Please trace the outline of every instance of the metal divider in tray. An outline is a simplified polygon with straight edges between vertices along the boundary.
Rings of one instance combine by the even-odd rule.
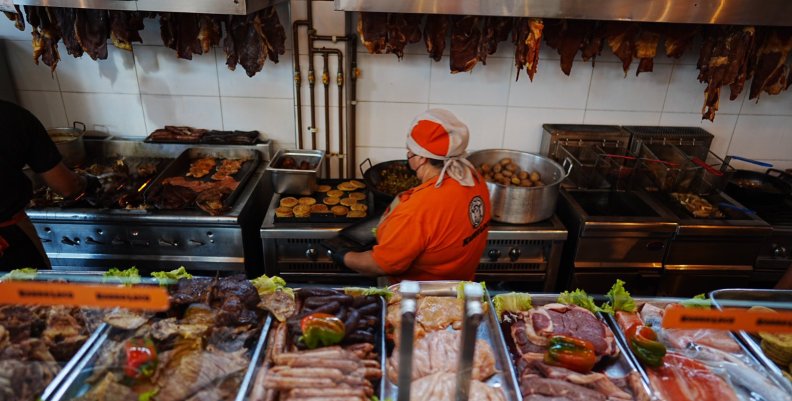
[[[491,347],[494,354],[495,373],[482,383],[496,391],[502,391],[502,397],[497,398],[512,401],[521,400],[512,363],[510,359],[504,338],[499,326],[489,294],[485,289],[482,305],[485,309],[483,319],[476,332],[476,341],[484,341]],[[428,281],[419,283],[420,287],[419,300],[423,297],[440,297],[457,299],[457,286],[461,283],[457,281]],[[384,396],[393,400],[398,400],[400,387],[391,379],[387,369],[392,368],[389,361],[384,379],[385,383]],[[460,332],[450,325],[439,330],[427,330],[427,334],[438,331]],[[399,303],[390,303],[389,308],[400,308]],[[396,294],[399,290],[399,285],[389,287]],[[391,357],[396,360],[398,348],[396,346]],[[412,378],[411,388],[417,387],[415,383],[420,379]],[[411,399],[417,399],[415,390],[411,390]],[[463,323],[465,319],[460,310],[460,319]],[[411,366],[415,371],[415,355]],[[476,400],[471,392],[469,400]],[[457,363],[462,356],[459,356],[453,360]],[[449,399],[456,399],[453,392]],[[416,318],[416,330],[418,330],[418,323]],[[419,340],[416,335],[414,343]],[[460,342],[455,342],[457,347]],[[450,383],[456,388],[456,384]],[[400,312],[395,314],[400,316]],[[457,372],[452,372],[456,376]]]
[[[615,345],[618,349],[618,354],[612,357],[604,356],[594,367],[592,372],[604,374],[615,385],[616,381],[624,384],[633,400],[645,400],[651,396],[652,392],[648,385],[648,379],[644,371],[637,366],[622,342],[618,340],[618,336],[614,329]],[[501,326],[508,350],[515,364],[515,372],[516,382],[521,386],[521,374],[516,370],[521,357],[515,342],[511,335],[511,326],[517,322],[502,322]],[[545,305],[557,303],[558,294],[531,294],[532,307],[537,308]],[[610,330],[607,314],[601,313],[595,313],[596,318]],[[520,391],[520,399],[524,398]],[[623,392],[626,388],[620,388]],[[631,380],[629,376],[634,376]]]
[[[710,297],[717,308],[748,308],[753,306],[768,307],[775,310],[792,310],[792,290],[744,289],[722,289],[710,292]],[[792,394],[792,379],[784,375],[779,365],[767,355],[761,344],[762,340],[757,333],[751,333],[744,331],[740,331],[735,334],[772,376],[775,382],[784,387],[788,394]],[[792,367],[786,365],[787,373]],[[787,333],[786,338],[792,338]]]
[[[675,330],[671,332],[657,328],[661,324],[656,322],[651,327],[658,331],[658,340],[668,348],[668,352],[678,355],[678,363],[685,364],[688,373],[699,372],[689,383],[704,383],[700,388],[690,390],[691,400],[698,400],[696,391],[704,391],[699,395],[705,399],[752,401],[792,401],[792,395],[783,384],[762,365],[742,342],[738,341],[734,334],[705,330],[700,338],[683,336],[692,336],[698,330]],[[640,363],[638,358],[630,348],[627,337],[614,316],[606,315],[607,320],[622,348],[645,378],[653,393],[654,399],[661,401],[678,401],[663,396],[663,391],[657,387],[660,383],[671,386],[675,385],[678,377],[672,380],[662,378],[662,373],[674,371],[681,377],[686,371],[665,362],[661,369],[647,367]],[[663,309],[670,304],[676,304],[687,300],[675,298],[633,298],[640,311],[644,303]],[[722,338],[721,348],[730,347],[730,351],[720,349],[706,343],[712,344]],[[684,342],[684,348],[678,348],[674,344]],[[718,394],[705,393],[717,388]],[[725,334],[721,337],[715,337],[719,334]],[[657,379],[651,379],[657,373]],[[675,340],[670,336],[678,336]]]

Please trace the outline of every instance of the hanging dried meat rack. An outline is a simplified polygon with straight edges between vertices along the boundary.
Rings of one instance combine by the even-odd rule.
[[[284,0],[162,0],[12,0],[17,5],[95,9],[119,10],[128,11],[173,12],[239,15],[245,15],[284,2]]]

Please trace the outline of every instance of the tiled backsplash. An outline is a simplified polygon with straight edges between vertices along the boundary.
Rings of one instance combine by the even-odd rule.
[[[699,125],[716,136],[712,149],[717,155],[734,154],[769,161],[782,168],[792,168],[792,94],[789,90],[778,96],[763,95],[758,104],[746,98],[747,88],[736,101],[728,101],[728,88],[724,88],[715,122],[701,121],[700,113],[705,85],[697,83],[696,49],[675,61],[660,55],[655,59],[654,72],[635,76],[636,61],[626,77],[618,61],[606,47],[594,66],[577,59],[568,78],[561,73],[556,52],[545,47],[540,54],[539,70],[533,83],[524,72],[516,79],[511,43],[503,42],[497,52],[469,73],[449,74],[448,57],[434,63],[427,55],[422,43],[409,45],[401,62],[392,55],[370,55],[359,45],[358,64],[362,74],[358,80],[357,159],[371,158],[373,163],[404,157],[404,135],[413,117],[428,107],[442,107],[453,111],[472,128],[469,150],[500,147],[538,152],[543,123]],[[222,48],[187,61],[177,59],[174,51],[161,46],[157,21],[147,19],[143,45],[135,45],[133,54],[110,46],[108,59],[97,63],[86,56],[75,60],[61,47],[62,59],[53,75],[45,65],[33,65],[29,32],[17,32],[10,21],[0,21],[0,39],[5,39],[11,72],[20,102],[40,118],[47,127],[64,126],[73,120],[85,121],[90,128],[110,131],[113,135],[141,137],[166,124],[182,124],[215,129],[258,130],[282,146],[295,146],[295,111],[291,39],[291,30],[287,28],[287,52],[277,65],[267,61],[262,72],[249,79],[242,69],[228,71]],[[332,2],[315,2],[314,16],[319,34],[343,34],[343,13],[332,11]],[[331,127],[337,128],[338,95],[334,83],[330,85]],[[305,0],[292,0],[292,17],[296,20],[305,16]],[[324,146],[324,115],[318,113],[319,143]],[[300,45],[303,74],[308,72],[304,40]],[[321,85],[317,85],[316,101],[324,105]],[[303,127],[308,126],[308,108],[303,106]],[[304,82],[301,93],[307,105],[308,87]],[[331,77],[335,77],[335,59],[330,62]],[[283,6],[280,17],[289,15]],[[316,57],[318,71],[322,58]]]

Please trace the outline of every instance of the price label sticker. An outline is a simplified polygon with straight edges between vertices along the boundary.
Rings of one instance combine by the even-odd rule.
[[[12,0],[0,0],[0,11],[15,12],[16,12],[14,5]]]
[[[792,333],[792,311],[780,311],[776,312],[756,311],[734,308],[727,308],[722,310],[699,308],[690,308],[680,307],[678,308],[670,308],[665,311],[662,324],[663,328],[686,329],[715,329],[733,331],[742,330],[752,332]]]
[[[53,305],[62,305],[107,308],[121,307],[131,309],[157,311],[166,311],[169,306],[169,299],[167,291],[164,287],[154,286],[141,286],[127,287],[115,285],[107,285],[18,281],[0,282],[0,304]]]

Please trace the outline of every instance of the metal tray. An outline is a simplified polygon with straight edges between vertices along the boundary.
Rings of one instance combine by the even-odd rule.
[[[734,307],[748,307],[758,305],[781,309],[792,309],[792,291],[788,290],[746,289],[722,289],[711,292],[710,295],[714,305],[719,309],[725,306]],[[765,355],[760,346],[760,339],[753,334],[745,331],[740,331],[735,333],[739,339],[751,352],[756,358],[771,374],[773,380],[792,395],[792,383],[783,374],[777,365]]]
[[[501,388],[507,401],[521,401],[522,398],[519,393],[517,380],[504,337],[497,319],[489,292],[485,289],[484,294],[487,310],[482,323],[478,328],[476,338],[486,341],[492,347],[495,354],[495,362],[496,374],[484,383],[490,387]],[[421,281],[419,296],[438,296],[457,297],[456,288],[460,281]],[[382,399],[389,398],[395,401],[398,397],[398,386],[391,382],[388,377],[385,365],[383,365],[383,380],[385,387]],[[399,284],[388,287],[391,291],[398,292]]]
[[[595,366],[594,371],[602,373],[609,377],[625,377],[632,372],[636,372],[641,376],[643,387],[643,391],[648,395],[652,396],[652,391],[648,385],[649,381],[645,371],[637,366],[637,362],[627,350],[626,345],[619,340],[619,335],[611,327],[607,314],[597,313],[598,319],[612,330],[616,339],[616,344],[620,352],[618,357],[601,361]],[[533,307],[541,306],[552,303],[556,303],[559,294],[531,294],[531,301]],[[518,357],[512,346],[513,341],[508,335],[509,339],[507,342],[509,351],[513,362]],[[514,374],[518,384],[519,382],[519,377],[515,370]],[[520,401],[522,399],[521,391],[520,394]],[[639,399],[638,396],[633,398]],[[507,334],[503,334],[504,338]]]
[[[78,364],[76,364],[65,379],[60,384],[59,388],[50,394],[48,398],[42,397],[42,401],[52,401],[69,400],[83,395],[92,387],[85,382],[91,375],[93,371],[93,366],[100,354],[112,331],[112,327],[106,326],[104,331],[98,335],[96,340]],[[234,401],[243,401],[251,383],[256,360],[260,358],[261,352],[266,342],[266,335],[271,325],[272,316],[268,313],[256,343],[252,350],[251,357]]]
[[[38,399],[47,401],[52,394],[56,392],[67,377],[69,377],[73,370],[89,351],[103,334],[107,331],[109,326],[105,323],[103,323],[94,330],[86,341],[63,367],[52,381],[47,386]]]
[[[379,355],[381,369],[383,378],[379,382],[377,394],[374,394],[381,400],[385,400],[386,355],[386,350],[385,321],[386,317],[387,303],[384,298],[380,297],[381,302],[380,329],[375,337],[375,341],[374,346]],[[269,368],[270,365],[264,366],[265,361],[261,361],[266,352],[269,334],[267,334],[267,340],[264,341],[264,347],[260,353],[253,355],[257,358],[256,363],[249,373],[252,379],[255,379],[259,369],[264,367]],[[244,393],[240,392],[244,397],[237,397],[236,401],[242,401],[248,399],[253,388],[254,380],[250,380],[251,383],[246,387]],[[316,288],[329,288],[340,291],[344,289],[331,286],[317,285]],[[300,289],[296,288],[293,290],[297,291]],[[284,321],[282,324],[286,324]],[[300,313],[301,311],[295,312]]]
[[[198,159],[206,157],[211,157],[217,159],[247,159],[248,161],[243,164],[238,172],[232,176],[240,183],[236,189],[229,194],[223,202],[224,207],[231,208],[234,204],[236,199],[243,190],[248,180],[258,167],[260,159],[260,152],[250,149],[246,149],[224,146],[211,149],[203,148],[189,148],[184,151],[166,168],[157,176],[145,192],[145,196],[147,200],[151,196],[153,189],[163,186],[163,181],[167,178],[183,176],[188,172],[192,161]],[[211,176],[216,169],[216,166],[210,173],[195,181],[212,182]]]
[[[631,360],[646,381],[650,389],[654,392],[654,389],[649,382],[645,368],[640,363],[629,347],[624,331],[618,325],[614,316],[606,315],[608,323],[610,324],[613,331],[622,348],[628,355]],[[738,341],[734,334],[730,333],[731,336],[740,347],[744,356],[743,361],[752,368],[760,373],[766,373],[763,366],[746,347],[742,342]],[[644,303],[649,303],[659,307],[664,307],[669,304],[688,300],[685,298],[645,298],[635,297],[634,300],[637,306]],[[775,379],[771,377],[776,384],[779,384]]]
[[[270,174],[273,187],[275,193],[286,193],[306,195],[310,195],[315,188],[318,175],[321,168],[325,160],[325,152],[321,150],[290,150],[280,149],[272,159],[265,170]],[[313,168],[306,170],[280,168],[281,159],[288,156],[294,158],[297,164],[305,161],[313,165]]]
[[[287,223],[354,223],[369,218],[374,215],[375,207],[374,202],[374,198],[368,187],[360,189],[353,191],[345,191],[345,195],[352,192],[363,192],[366,196],[365,203],[367,207],[366,216],[359,218],[340,217],[336,216],[331,213],[325,213],[319,214],[311,213],[309,217],[300,218],[296,217],[279,217],[276,215],[273,222],[276,224]],[[310,197],[315,198],[318,204],[323,203],[323,199],[327,196],[326,193],[317,192],[313,192],[309,195],[302,195],[298,193],[286,194],[288,193],[281,194],[275,193],[274,195],[276,202],[272,205],[279,206],[280,199],[291,196],[299,199],[301,197]],[[327,185],[331,186],[333,190],[337,189],[336,186],[341,183],[350,181],[351,180],[333,179],[317,180],[317,185]],[[327,205],[329,210],[334,206]]]

